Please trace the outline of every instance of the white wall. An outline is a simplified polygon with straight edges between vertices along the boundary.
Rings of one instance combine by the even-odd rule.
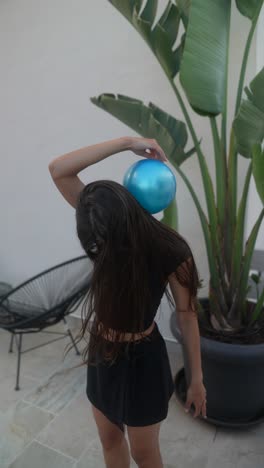
[[[1,230],[0,257],[0,279],[16,284],[47,267],[82,253],[75,232],[74,211],[63,199],[51,181],[48,170],[48,164],[55,156],[92,143],[133,133],[124,125],[91,104],[89,98],[104,92],[118,92],[142,99],[146,102],[151,100],[176,116],[181,116],[178,105],[162,71],[146,45],[124,18],[105,0],[15,0],[0,3],[0,53],[1,57],[0,116],[1,137],[0,142],[1,165],[0,196]],[[207,263],[201,230],[195,208],[182,181],[178,177],[178,191],[177,196],[180,214],[180,231],[189,241],[193,249],[201,275],[206,282],[208,278]],[[85,183],[93,179],[108,178],[121,182],[126,168],[137,159],[133,154],[126,153],[113,157],[82,173],[81,178]],[[230,104],[234,104],[234,87],[237,83],[242,47],[249,22],[235,11],[232,17],[232,30]],[[207,120],[192,116],[207,156],[209,167],[213,168],[212,144]],[[185,169],[204,204],[197,161],[193,158],[185,164]],[[255,75],[255,43],[248,68],[247,81]],[[165,310],[162,322],[163,330],[167,329],[169,313]],[[243,176],[245,169],[245,161],[241,161],[240,170]],[[159,5],[164,6],[166,1],[162,0]]]

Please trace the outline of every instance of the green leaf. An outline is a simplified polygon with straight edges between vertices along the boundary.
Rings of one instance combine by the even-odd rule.
[[[178,229],[178,212],[176,200],[174,199],[170,205],[164,210],[163,217],[160,221],[167,225],[176,230]]]
[[[118,9],[126,18],[130,20],[132,17],[134,6],[133,4],[136,3],[142,3],[143,0],[140,2],[136,2],[129,0],[109,0],[109,4],[110,3]]]
[[[264,135],[264,113],[262,112],[255,106],[249,101],[243,100],[238,115],[234,121],[234,131],[236,138],[236,142],[237,148],[240,154],[245,157],[250,158],[252,154],[252,148],[254,144],[262,142]]]
[[[187,141],[187,133],[185,123],[176,119],[152,103],[150,103],[148,107],[144,105],[142,101],[121,95],[103,94],[96,98],[92,98],[91,101],[100,108],[105,110],[120,120],[145,138],[155,138],[163,149],[168,158],[180,165],[193,153],[184,151]]]
[[[255,284],[259,284],[260,283],[261,273],[257,273],[259,274],[251,274],[251,276],[250,276],[252,280]]]
[[[180,13],[182,21],[184,25],[185,29],[187,29],[188,22],[189,16],[189,12],[190,8],[191,0],[176,0]]]
[[[261,71],[255,77],[250,84],[250,90],[248,90],[248,88],[245,89],[248,99],[257,107],[263,112],[264,112],[264,66]]]
[[[157,10],[158,0],[147,0],[147,2],[143,10],[141,15],[141,19],[144,21],[150,22],[152,25],[154,21],[156,16]]]
[[[180,77],[181,83],[185,91],[191,105],[195,110],[203,115],[216,115],[222,112],[224,102],[227,65],[228,44],[229,32],[229,18],[231,6],[231,0],[193,0],[191,3],[190,12],[185,44],[181,66]]]
[[[250,84],[250,89],[246,88],[247,100],[245,98],[241,104],[237,115],[233,123],[234,133],[235,133],[237,149],[241,155],[248,158],[252,158],[252,149],[255,144],[261,144],[264,138],[264,67]]]
[[[236,0],[236,3],[237,7],[241,14],[247,17],[252,20],[255,16],[258,13],[259,9],[263,3],[263,0]]]
[[[157,106],[150,102],[150,107],[152,111],[154,118],[159,121],[162,126],[166,128],[170,135],[173,139],[176,146],[183,148],[185,147],[187,142],[188,136],[185,123],[181,121],[176,119],[172,116],[167,113]]]
[[[173,46],[177,37],[178,29],[179,29],[180,17],[180,13],[178,9],[175,4],[170,1],[169,1],[165,10],[158,22],[157,25],[165,31],[167,35],[170,46],[171,47]],[[153,34],[155,34],[155,30],[157,26],[153,29]]]
[[[154,24],[157,8],[157,0],[148,0],[141,13],[142,0],[111,0],[111,2],[126,18],[135,28],[147,43],[157,58],[167,75],[170,79],[174,78],[179,71],[182,52],[182,42],[175,52],[173,48],[179,30],[181,14],[178,8],[173,2],[169,1],[163,13],[155,26]]]
[[[258,193],[263,204],[264,204],[264,150],[262,150],[261,145],[254,145],[252,153],[253,165],[253,173]]]
[[[251,321],[251,324],[258,320],[262,315],[263,314],[264,298],[264,287],[263,289],[258,300],[253,313]]]
[[[236,306],[239,311],[246,299],[247,290],[249,274],[251,266],[252,257],[254,250],[256,241],[259,231],[259,229],[263,220],[264,214],[264,208],[260,214],[252,230],[247,242],[244,256],[241,271],[240,281],[237,293]]]
[[[156,56],[166,74],[170,78],[175,77],[179,70],[179,62],[175,58],[172,49],[170,45],[170,39],[166,32],[158,25],[155,28],[155,35],[153,32],[152,39],[153,49]]]
[[[153,48],[151,42],[151,33],[152,23],[142,19],[138,14],[137,10],[134,10],[131,23],[139,33],[146,42],[148,43],[154,53]]]

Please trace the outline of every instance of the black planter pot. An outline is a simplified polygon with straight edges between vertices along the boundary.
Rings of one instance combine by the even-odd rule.
[[[248,345],[243,345],[224,343],[201,337],[201,349],[203,378],[207,393],[207,421],[223,426],[232,427],[236,426],[241,427],[264,421],[264,344]],[[182,369],[177,375],[175,381],[175,389],[177,397],[184,403],[184,388],[187,389],[190,382],[190,372],[187,359],[185,347],[182,347],[184,362],[184,373]],[[172,312],[170,325],[172,333],[181,345],[182,343],[181,334],[177,326],[176,318],[176,314]]]

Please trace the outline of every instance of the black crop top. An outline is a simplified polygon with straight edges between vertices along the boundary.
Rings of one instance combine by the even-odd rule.
[[[156,265],[152,262],[150,265],[150,284],[152,301],[150,306],[146,312],[144,319],[144,328],[145,330],[150,327],[155,317],[162,298],[164,294],[166,288],[167,282],[162,280],[160,272],[165,274],[161,275],[166,278],[173,272],[175,272],[178,267],[191,256],[191,251],[189,247],[184,243],[182,247],[180,255],[176,255],[172,256],[164,257],[161,265]]]

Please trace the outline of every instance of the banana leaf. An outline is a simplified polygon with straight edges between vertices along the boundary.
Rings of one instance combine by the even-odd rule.
[[[143,10],[141,15],[141,19],[144,21],[151,21],[151,23],[153,23],[155,19],[157,11],[158,1],[159,0],[147,0],[146,4]]]
[[[229,22],[231,7],[231,0],[193,0],[191,3],[188,26],[186,34],[185,46],[181,63],[180,80],[187,96],[190,104],[195,111],[203,115],[216,115],[222,112],[225,100],[228,49],[229,35]]]
[[[103,94],[98,97],[90,99],[95,105],[111,114],[145,138],[155,138],[164,151],[168,158],[180,165],[194,153],[194,149],[184,152],[188,137],[185,123],[176,119],[152,103],[147,106],[144,105],[142,101],[121,95]]]
[[[189,16],[189,12],[190,8],[191,0],[176,0],[177,5],[180,12],[181,18],[185,28],[186,30],[187,28]]]
[[[182,52],[182,45],[183,37],[179,46],[175,49],[174,45],[178,35],[180,23],[183,13],[181,14],[178,7],[171,1],[169,1],[161,16],[156,23],[157,4],[157,0],[148,0],[142,11],[143,0],[111,0],[110,3],[117,8],[136,29],[147,43],[159,61],[165,72],[170,79],[174,78],[179,71]]]
[[[233,126],[236,139],[236,143],[238,151],[241,155],[247,158],[251,158],[253,146],[256,144],[261,144],[264,138],[264,67],[257,75],[249,85],[249,89],[245,87],[245,91],[248,99],[244,99],[241,104],[237,115],[233,122]]]
[[[257,14],[263,3],[263,0],[236,0],[236,3],[237,7],[241,14],[247,17],[251,20],[253,20],[256,14]]]
[[[255,145],[253,148],[252,156],[253,164],[253,173],[258,193],[263,204],[264,206],[264,150],[262,150],[261,145]]]
[[[263,208],[251,232],[247,242],[241,270],[240,280],[238,289],[236,297],[237,298],[233,305],[239,311],[245,302],[247,293],[247,287],[252,258],[257,238],[261,224],[263,220],[264,214],[264,208]]]

